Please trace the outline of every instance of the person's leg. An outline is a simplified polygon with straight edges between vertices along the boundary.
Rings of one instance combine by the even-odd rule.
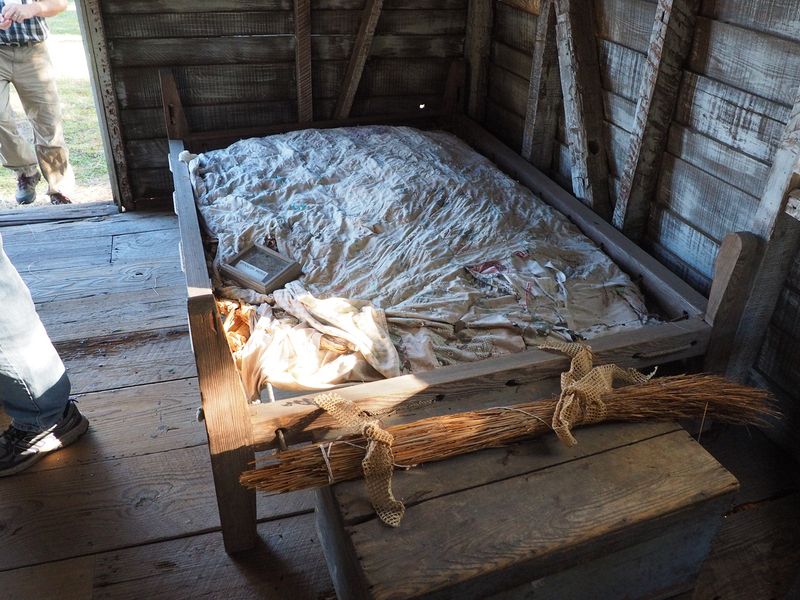
[[[12,424],[15,428],[26,431],[42,431],[52,426],[60,420],[69,401],[70,383],[63,364],[51,342],[37,314],[29,291],[5,253],[0,239],[0,342],[0,399],[5,411],[12,419]]]
[[[4,166],[14,171],[18,178],[24,176],[22,183],[30,183],[30,189],[20,191],[17,195],[17,200],[22,203],[32,202],[35,198],[35,185],[38,179],[37,159],[31,144],[21,136],[18,131],[16,118],[11,108],[10,99],[10,81],[12,77],[12,64],[14,48],[6,47],[0,47],[0,159]]]
[[[12,82],[17,90],[24,108],[33,128],[36,153],[41,171],[48,183],[48,192],[51,196],[59,194],[64,195],[71,193],[74,182],[74,175],[69,162],[69,155],[64,139],[60,101],[55,81],[55,75],[45,42],[33,46],[18,48],[17,57],[13,67]]]
[[[69,398],[70,383],[64,367],[37,314],[30,293],[5,253],[0,239],[0,361],[0,403],[12,420],[11,426],[0,434],[0,477],[12,475],[28,468],[44,456],[77,440],[88,428],[88,421]]]

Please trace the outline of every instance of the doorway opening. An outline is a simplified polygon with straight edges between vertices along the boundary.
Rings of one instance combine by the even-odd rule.
[[[75,184],[68,196],[73,204],[82,204],[102,202],[114,203],[98,117],[92,93],[92,82],[80,30],[78,16],[74,0],[69,0],[67,9],[58,15],[47,19],[50,32],[47,41],[62,110],[64,134],[71,164],[75,175]],[[32,204],[21,205],[16,201],[17,179],[15,172],[6,168],[0,168],[0,210],[23,209],[32,206],[51,205],[46,181],[42,180],[36,187],[36,196]],[[19,133],[28,143],[33,143],[33,129],[26,116],[16,90],[11,85],[11,103]]]

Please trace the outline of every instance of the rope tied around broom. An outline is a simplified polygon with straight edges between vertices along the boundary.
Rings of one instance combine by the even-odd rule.
[[[313,399],[317,405],[328,413],[343,427],[358,428],[367,442],[366,453],[361,463],[368,494],[371,503],[381,521],[392,527],[398,527],[405,513],[405,508],[402,502],[396,499],[393,494],[391,484],[394,462],[392,447],[395,438],[388,432],[381,428],[379,421],[360,410],[356,404],[336,394],[322,394]],[[328,458],[323,450],[323,456],[328,467],[329,482],[333,483],[333,476]]]
[[[569,446],[573,446],[578,443],[571,431],[573,427],[579,424],[597,423],[606,419],[607,409],[603,397],[613,391],[614,380],[629,384],[646,383],[655,374],[655,370],[648,375],[633,369],[624,369],[612,364],[593,366],[594,356],[590,347],[581,343],[549,342],[539,346],[540,349],[557,351],[571,357],[571,365],[569,370],[561,374],[561,392],[553,414],[552,428],[562,442]]]

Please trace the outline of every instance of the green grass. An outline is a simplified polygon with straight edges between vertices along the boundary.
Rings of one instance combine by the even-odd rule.
[[[48,19],[48,24],[50,29],[51,35],[80,35],[80,30],[76,11],[75,13],[74,2],[70,2],[68,9],[59,15]]]
[[[111,195],[105,158],[89,80],[78,78],[72,73],[63,72],[61,76],[57,76],[57,84],[62,105],[64,131],[71,162],[76,176],[76,191],[71,197],[77,202],[111,200]],[[60,43],[71,52],[67,61],[84,60],[84,54],[80,44],[80,31],[74,4],[70,3],[72,8],[59,15],[48,20],[51,32],[51,54],[58,74],[59,57],[63,63],[64,57],[55,56],[53,46]],[[17,183],[14,174],[9,170],[0,168],[0,209],[17,207],[14,198]],[[12,90],[12,105],[19,116],[20,133],[28,139],[32,139],[31,127],[25,118],[17,94]],[[47,203],[46,187],[43,182],[37,189],[39,193],[36,204]]]

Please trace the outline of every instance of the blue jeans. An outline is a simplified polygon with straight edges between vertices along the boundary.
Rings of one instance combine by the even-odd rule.
[[[3,250],[2,239],[0,236],[0,402],[16,428],[27,431],[42,431],[57,423],[61,418],[69,400],[70,383],[63,364],[51,342],[37,314],[29,290]]]

